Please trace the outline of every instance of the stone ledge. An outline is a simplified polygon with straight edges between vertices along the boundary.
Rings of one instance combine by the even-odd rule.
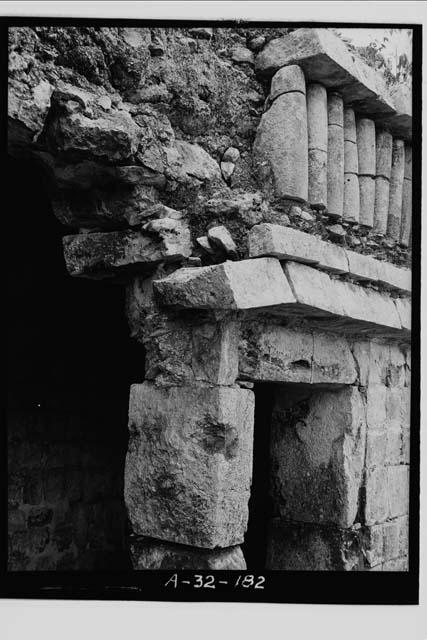
[[[357,112],[368,114],[377,122],[388,126],[394,135],[408,139],[412,138],[412,113],[411,96],[398,94],[391,95],[381,74],[350,53],[344,43],[328,29],[301,28],[287,35],[269,42],[256,59],[256,69],[261,76],[272,76],[282,67],[294,64],[301,66],[308,81],[321,83],[328,89],[338,89],[342,95],[345,103],[354,107]]]
[[[411,270],[399,268],[394,265],[343,248],[319,239],[307,233],[288,227],[267,223],[253,226],[249,234],[249,254],[250,258],[272,256],[282,260],[290,260],[306,264],[310,264],[330,273],[347,274],[358,281],[378,283],[388,289],[407,295],[411,294]]]

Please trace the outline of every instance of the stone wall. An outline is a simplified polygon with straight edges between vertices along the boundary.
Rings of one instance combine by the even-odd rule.
[[[146,348],[145,377],[130,387],[129,440],[124,473],[124,499],[131,525],[130,550],[133,568],[246,568],[241,548],[247,527],[253,456],[254,382],[278,384],[272,423],[271,493],[274,504],[267,563],[274,568],[365,570],[407,568],[408,434],[409,351],[411,328],[411,163],[412,117],[410,105],[392,97],[381,75],[353,56],[328,29],[275,30],[107,28],[36,28],[10,30],[10,153],[41,165],[49,185],[53,213],[68,229],[62,240],[67,273],[77,278],[108,281],[126,287],[126,312],[131,336]]]

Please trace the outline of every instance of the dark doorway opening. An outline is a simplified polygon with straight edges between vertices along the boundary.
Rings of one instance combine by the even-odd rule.
[[[253,459],[253,471],[251,493],[249,504],[249,521],[244,543],[242,547],[248,570],[261,571],[265,569],[267,546],[268,525],[272,514],[272,503],[269,490],[270,476],[270,442],[271,424],[275,387],[271,384],[258,383],[254,385],[255,402],[254,444]]]
[[[7,380],[9,547],[8,562],[9,570],[125,569],[130,567],[125,543],[127,526],[123,497],[123,474],[127,440],[127,421],[129,385],[144,380],[144,348],[130,339],[124,308],[124,287],[107,282],[72,279],[67,273],[62,252],[62,236],[72,232],[60,224],[53,215],[40,169],[32,162],[8,159],[6,175],[7,207],[4,218],[6,222],[7,300],[3,308],[7,318]]]

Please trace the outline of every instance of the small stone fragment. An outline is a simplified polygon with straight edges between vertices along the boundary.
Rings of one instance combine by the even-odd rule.
[[[247,48],[241,45],[236,45],[238,46],[234,47],[231,53],[231,60],[237,64],[247,64],[254,65],[255,61],[254,58],[254,54]]]
[[[332,238],[341,239],[342,239],[346,236],[346,232],[342,225],[338,224],[333,224],[335,225],[327,226],[326,229]]]
[[[222,174],[224,180],[229,181],[234,172],[235,168],[235,164],[232,162],[226,162],[222,161],[220,165]]]
[[[236,245],[229,231],[225,226],[221,225],[221,226],[212,227],[208,232],[208,238],[210,242],[218,247],[226,253],[230,257],[235,260],[238,259],[238,254]]]
[[[240,156],[240,151],[235,147],[228,147],[224,153],[222,158],[222,162],[226,162],[235,163],[239,160]]]
[[[194,27],[189,29],[189,33],[192,37],[201,39],[205,39],[210,40],[213,36],[213,30],[212,28],[202,27]]]
[[[161,56],[164,54],[165,50],[164,45],[162,41],[159,37],[155,36],[152,36],[150,45],[148,46],[149,50],[152,56]]]
[[[265,45],[266,39],[264,36],[256,36],[258,37],[251,38],[249,41],[248,45],[250,49],[256,52],[260,51],[263,47]]]

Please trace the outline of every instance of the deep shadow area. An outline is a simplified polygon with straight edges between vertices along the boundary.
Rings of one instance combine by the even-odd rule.
[[[144,356],[142,347],[130,339],[124,308],[124,288],[107,281],[95,282],[70,278],[66,270],[62,250],[62,236],[73,232],[61,225],[53,215],[43,184],[43,175],[34,163],[9,159],[4,183],[7,193],[7,209],[4,216],[7,227],[4,239],[8,272],[6,301],[3,307],[7,316],[7,349],[9,548],[9,569],[125,569],[130,565],[125,547],[126,518],[123,500],[123,469],[127,443],[127,420],[129,385],[144,379]]]
[[[244,543],[242,548],[246,561],[248,570],[261,571],[265,569],[267,546],[267,529],[272,511],[272,506],[269,494],[270,446],[271,420],[274,395],[274,386],[270,384],[256,384],[254,387],[255,399],[254,448],[253,457],[253,473],[251,491],[251,496],[249,502],[249,521]]]

